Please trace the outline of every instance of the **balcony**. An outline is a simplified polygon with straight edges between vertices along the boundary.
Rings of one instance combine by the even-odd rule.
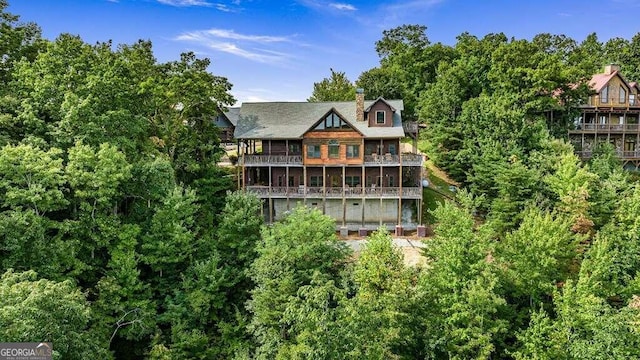
[[[239,158],[239,165],[254,166],[283,165],[302,165],[302,155],[245,155]]]
[[[302,155],[246,155],[243,157],[239,158],[239,165],[252,166],[286,165],[303,166],[303,160]],[[422,166],[422,155],[410,153],[406,153],[401,155],[393,155],[389,154],[381,155],[374,154],[364,156],[364,165],[399,166],[402,159],[402,166]]]
[[[640,159],[640,150],[630,151],[626,151],[616,150],[616,152],[617,156],[621,159],[631,160],[635,160]],[[593,152],[591,151],[575,151],[576,155],[583,159],[589,159],[593,156]]]
[[[578,124],[578,125],[576,130],[570,130],[570,133],[590,133],[601,132],[605,133],[610,132],[620,132],[618,133],[627,132],[637,132],[640,128],[639,124],[604,124],[586,123]]]
[[[329,187],[325,188],[321,187],[280,187],[258,186],[247,186],[246,190],[255,194],[261,198],[344,198],[399,198],[402,191],[402,198],[422,199],[422,187],[365,187],[363,192],[363,187]]]
[[[402,166],[422,166],[422,155],[417,154],[407,153],[400,155],[393,155],[389,154],[381,155],[375,154],[369,155],[365,155],[364,160],[365,165],[376,165],[399,166],[400,164],[400,160],[402,160]]]

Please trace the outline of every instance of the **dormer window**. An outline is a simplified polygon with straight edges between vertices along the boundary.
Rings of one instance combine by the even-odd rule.
[[[619,93],[619,103],[622,104],[626,103],[626,89],[625,91],[624,87],[620,86]]]
[[[385,124],[385,111],[376,111],[376,124]]]

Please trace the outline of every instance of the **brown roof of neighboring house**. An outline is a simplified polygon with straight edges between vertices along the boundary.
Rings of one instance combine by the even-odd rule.
[[[597,74],[593,75],[592,79],[590,80],[589,85],[592,89],[599,93],[602,89],[605,85],[606,86],[613,77],[618,75],[618,71],[614,71],[610,74],[603,74],[605,73]]]

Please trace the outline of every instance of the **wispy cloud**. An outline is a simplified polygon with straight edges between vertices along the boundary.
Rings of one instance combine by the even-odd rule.
[[[350,4],[344,3],[330,3],[329,6],[338,10],[345,11],[356,11],[357,9],[356,7]]]
[[[414,0],[410,1],[397,1],[393,3],[383,6],[384,10],[390,11],[394,14],[399,14],[403,12],[410,11],[422,11],[427,10],[445,1],[446,0]]]
[[[234,0],[223,2],[215,2],[211,0],[157,0],[159,3],[171,6],[178,7],[207,7],[214,8],[220,11],[225,12],[238,12],[242,10],[240,6],[242,0]],[[119,1],[117,0],[106,0],[109,1]]]
[[[296,0],[297,3],[305,7],[312,9],[316,11],[325,12],[330,11],[335,13],[336,11],[341,12],[353,12],[358,10],[354,5],[344,2],[333,2],[322,0]]]
[[[167,5],[179,7],[204,6],[205,7],[213,7],[215,4],[205,0],[156,0],[160,3]]]
[[[244,34],[238,33],[233,30],[219,29],[204,30],[188,32],[181,34],[174,39],[178,41],[190,42],[212,50],[226,53],[241,57],[252,61],[269,64],[274,64],[283,63],[294,56],[290,54],[279,50],[273,46],[284,43],[294,44],[303,45],[295,42],[291,36],[281,36],[259,35]]]

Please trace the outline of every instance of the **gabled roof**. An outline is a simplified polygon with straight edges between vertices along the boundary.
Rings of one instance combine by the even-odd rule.
[[[624,84],[629,88],[631,88],[630,84],[624,79],[620,73],[616,70],[608,74],[604,73],[598,74],[593,75],[593,76],[589,83],[589,86],[598,93],[606,86],[613,77],[619,77]]]
[[[375,138],[397,138],[405,136],[402,125],[401,112],[403,108],[403,100],[384,100],[388,105],[397,110],[393,113],[393,127],[369,127],[367,121],[356,121],[356,101],[338,102],[277,102],[243,103],[240,112],[234,136],[239,139],[301,139],[306,132],[329,112],[333,109],[341,115],[345,120],[366,137]],[[377,101],[365,101],[365,108],[370,106]]]
[[[381,97],[379,97],[379,98],[372,102],[365,110],[365,112],[369,112],[371,109],[376,103],[381,101],[391,108],[391,110],[395,112],[396,110],[392,105],[383,98]]]
[[[316,127],[328,117],[332,113],[336,115],[348,125],[355,131],[363,135],[350,121],[346,120],[345,116],[344,116],[338,112],[335,108],[332,108],[326,113],[308,129],[304,132],[306,133],[312,131],[314,131]]]
[[[224,112],[224,114],[233,126],[237,126],[237,124],[240,112],[240,107],[232,107],[226,109],[228,110]]]
[[[629,85],[630,88],[635,88],[639,91],[640,91],[640,87],[638,83],[636,82],[630,82]]]

